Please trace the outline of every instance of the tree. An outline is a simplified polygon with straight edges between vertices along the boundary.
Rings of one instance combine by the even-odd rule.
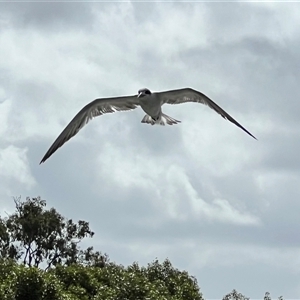
[[[8,258],[12,259],[17,260],[21,257],[22,253],[20,249],[15,245],[14,245],[12,241],[12,237],[9,234],[6,224],[6,222],[0,218],[0,257],[3,258]]]
[[[251,299],[247,297],[240,293],[239,293],[234,289],[233,288],[232,292],[231,292],[223,297],[223,300],[248,300]]]
[[[155,261],[146,267],[140,267],[136,262],[127,267],[109,262],[105,268],[86,266],[79,264],[73,264],[69,266],[58,266],[47,271],[41,270],[37,268],[31,268],[12,262],[0,260],[0,299],[11,300],[20,300],[24,299],[37,300],[61,300],[65,299],[80,300],[87,300],[91,299],[100,300],[203,300],[203,298],[195,278],[189,276],[187,272],[178,270],[173,267],[168,259],[161,263]]]
[[[66,219],[53,208],[46,210],[46,201],[38,197],[31,199],[27,196],[26,201],[22,202],[19,197],[14,199],[16,207],[15,213],[3,219],[0,218],[0,257],[18,260],[22,257],[24,265],[39,267],[42,262],[44,262],[45,268],[48,269],[59,264],[62,265],[68,265],[79,262],[88,265],[95,265],[102,267],[108,259],[107,255],[102,256],[100,252],[93,252],[92,246],[85,250],[80,250],[78,245],[84,237],[93,237],[94,233],[89,227],[89,222],[79,220],[76,224],[70,219]]]
[[[234,289],[229,293],[223,297],[223,300],[248,300],[251,299],[247,297],[240,293],[239,293]],[[269,292],[266,292],[264,298],[264,300],[272,300]],[[279,299],[277,300],[284,300],[282,296],[281,296],[277,298]]]
[[[70,219],[66,219],[53,208],[46,210],[46,201],[38,197],[21,202],[20,198],[14,199],[17,211],[5,218],[0,218],[0,300],[21,300],[25,299],[36,300],[87,300],[91,299],[100,300],[203,300],[202,294],[194,277],[188,275],[187,271],[180,271],[172,266],[171,262],[167,259],[161,264],[157,259],[146,267],[140,267],[136,262],[127,267],[109,262],[108,256],[94,251],[92,246],[82,251],[78,245],[84,237],[93,237],[94,233],[89,229],[89,223],[81,220],[75,223]],[[232,292],[224,296],[222,300],[250,300],[234,289]],[[264,300],[271,300],[270,294],[266,292]],[[45,270],[40,269],[40,265],[45,262]],[[21,259],[24,264],[17,264]],[[282,296],[277,300],[283,300]]]

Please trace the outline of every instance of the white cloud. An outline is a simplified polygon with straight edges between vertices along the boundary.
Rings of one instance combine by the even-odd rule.
[[[210,203],[201,198],[191,184],[188,178],[183,170],[174,166],[173,165],[168,174],[168,180],[169,192],[162,197],[169,200],[168,203],[167,212],[171,207],[170,215],[176,217],[185,214],[186,220],[190,218],[199,218],[199,220],[213,222],[230,223],[240,225],[259,225],[260,221],[258,218],[246,212],[241,212],[234,208],[226,199],[215,199]],[[183,193],[186,197],[181,197]],[[176,202],[181,204],[176,206]]]
[[[5,91],[3,90],[5,89],[0,90],[0,94],[1,92],[2,96],[0,96],[0,137],[3,139],[1,140],[5,140],[5,134],[7,133],[8,127],[8,123],[9,117],[11,113],[11,106],[12,102],[6,99],[5,95],[4,97],[4,92],[2,94],[1,91]]]
[[[16,181],[22,184],[28,189],[32,187],[36,183],[35,180],[31,174],[28,160],[27,155],[27,149],[23,149],[13,146],[9,146],[3,149],[0,149],[0,176],[5,179],[12,180]]]
[[[27,155],[27,149],[19,148],[11,145],[4,148],[0,148],[0,190],[0,201],[2,209],[0,209],[6,213],[13,210],[13,202],[11,201],[13,197],[20,196],[24,192],[28,193],[36,184],[36,182],[31,172]]]

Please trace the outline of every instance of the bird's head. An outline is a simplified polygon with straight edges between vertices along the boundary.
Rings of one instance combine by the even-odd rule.
[[[143,88],[138,91],[138,96],[137,96],[138,98],[143,97],[147,95],[151,95],[151,91],[150,90],[146,88]]]

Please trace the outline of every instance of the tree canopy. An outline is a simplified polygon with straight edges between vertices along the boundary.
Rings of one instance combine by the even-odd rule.
[[[80,220],[76,223],[71,219],[67,219],[57,212],[55,208],[46,209],[46,201],[39,197],[33,198],[28,197],[23,203],[19,198],[15,198],[16,212],[5,218],[0,218],[0,257],[5,258],[10,258],[19,261],[21,257],[24,264],[30,266],[41,267],[42,264],[46,270],[56,265],[70,265],[74,263],[103,266],[108,257],[104,255],[99,252],[94,252],[92,246],[83,251],[79,247],[79,243],[86,237],[93,237],[94,233],[89,227],[89,223],[85,221]]]
[[[46,201],[38,198],[28,198],[23,202],[19,199],[15,199],[16,211],[12,214],[0,219],[0,300],[19,300],[28,299],[32,300],[45,299],[54,300],[58,299],[83,300],[87,299],[110,300],[141,300],[145,299],[166,300],[203,300],[202,295],[194,277],[189,276],[187,272],[174,268],[169,260],[160,263],[156,260],[146,267],[140,267],[136,262],[127,267],[110,262],[107,255],[103,255],[98,251],[94,252],[92,246],[82,251],[79,247],[80,242],[86,237],[93,237],[94,233],[89,227],[89,223],[81,220],[77,222],[67,219],[57,212],[54,208],[46,209]]]
[[[127,267],[110,262],[108,256],[90,247],[84,250],[80,249],[79,244],[85,237],[93,237],[94,233],[90,228],[88,222],[80,220],[75,222],[62,216],[54,208],[46,209],[46,201],[38,197],[28,198],[23,202],[19,198],[15,198],[16,211],[12,214],[0,219],[0,300],[87,300],[91,299],[98,300],[204,300],[202,294],[195,278],[184,271],[180,271],[172,266],[171,262],[167,259],[161,263],[157,259],[145,267],[139,266],[136,262]],[[222,300],[250,300],[234,289],[232,292],[224,296]],[[266,292],[264,300],[271,300],[270,294]],[[284,300],[280,296],[278,300]]]
[[[69,299],[76,300],[86,300],[90,299],[105,300],[201,300],[203,299],[195,278],[189,276],[187,272],[182,272],[174,268],[167,259],[162,263],[155,261],[146,267],[141,267],[136,263],[126,267],[112,263],[108,263],[104,268],[92,267],[84,266],[80,264],[73,264],[69,266],[57,266],[47,271],[34,267],[29,268],[23,265],[19,265],[15,262],[6,260],[0,262],[0,299],[11,300],[27,299],[34,300],[44,299],[55,300]]]

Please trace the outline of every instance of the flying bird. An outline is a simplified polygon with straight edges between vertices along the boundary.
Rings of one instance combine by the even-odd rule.
[[[207,105],[223,117],[239,127],[256,140],[256,138],[218,105],[205,95],[200,92],[190,88],[186,88],[160,92],[151,92],[148,88],[143,88],[139,90],[137,95],[106,98],[102,98],[96,99],[82,108],[79,112],[71,121],[54,142],[41,160],[40,164],[46,161],[54,152],[71,138],[77,134],[79,130],[95,117],[108,113],[112,113],[118,111],[123,111],[132,110],[140,106],[146,114],[143,118],[141,122],[153,125],[155,124],[164,125],[166,124],[171,125],[180,123],[181,121],[175,119],[163,113],[161,108],[163,104],[179,104],[189,102],[195,102]]]

